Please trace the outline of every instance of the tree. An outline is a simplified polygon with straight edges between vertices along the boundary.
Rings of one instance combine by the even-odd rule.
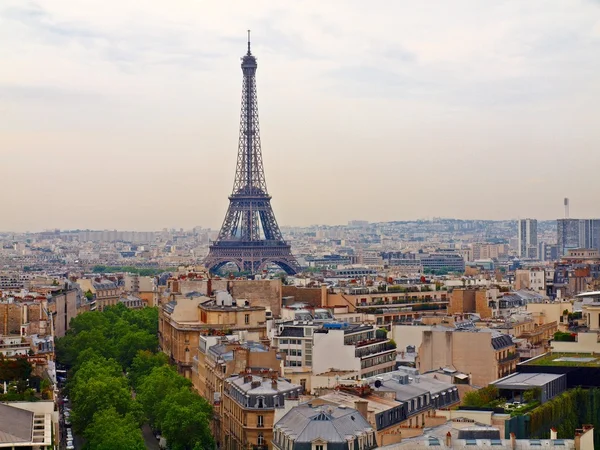
[[[463,398],[463,405],[467,406],[478,407],[490,407],[492,403],[496,403],[499,396],[499,391],[497,387],[491,385],[475,391],[471,391],[465,394]]]
[[[181,376],[171,366],[161,366],[153,369],[148,376],[142,378],[138,388],[136,397],[142,406],[148,420],[156,428],[161,428],[162,420],[166,414],[167,404],[163,404],[163,401],[170,393],[178,391],[181,387],[191,388],[191,382],[187,379]]]
[[[168,357],[163,353],[153,353],[150,351],[144,350],[146,351],[139,351],[133,360],[128,372],[128,376],[131,382],[132,386],[137,387],[142,378],[150,374],[154,368],[163,366],[168,364]]]
[[[166,413],[161,425],[161,429],[171,449],[176,450],[185,450],[196,448],[199,443],[203,449],[213,449],[213,440],[210,430],[209,424],[211,412],[211,408],[207,402],[201,397],[185,386],[177,391],[165,397],[162,403],[169,406],[166,409]]]
[[[73,402],[72,419],[74,428],[82,433],[91,422],[95,413],[102,410],[113,408],[122,415],[128,413],[132,408],[131,403],[133,402],[127,382],[123,377],[119,365],[113,360],[107,360],[100,357],[84,362],[69,383],[69,391]]]
[[[146,447],[140,430],[135,420],[129,415],[122,416],[115,408],[109,408],[96,412],[93,417],[93,420],[84,433],[89,450],[145,450]]]
[[[25,380],[30,378],[33,368],[31,364],[28,361],[26,357],[7,358],[0,352],[0,381],[12,381]]]

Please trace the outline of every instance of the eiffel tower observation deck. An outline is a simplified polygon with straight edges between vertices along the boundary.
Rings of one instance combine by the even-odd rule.
[[[209,253],[205,259],[204,266],[214,273],[227,263],[233,263],[242,271],[254,274],[264,271],[269,264],[276,264],[288,274],[292,275],[298,272],[300,268],[290,248],[283,238],[270,203],[271,197],[268,193],[263,166],[258,113],[256,82],[257,61],[250,48],[250,32],[248,32],[248,44],[247,53],[242,59],[243,82],[238,153],[233,191],[229,198],[229,207],[217,238],[209,247]]]

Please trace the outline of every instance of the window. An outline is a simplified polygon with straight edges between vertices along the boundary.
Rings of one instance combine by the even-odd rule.
[[[262,415],[258,415],[257,418],[257,427],[264,427],[264,416]]]
[[[260,446],[264,445],[264,437],[263,433],[259,433],[258,436],[257,440],[257,444]]]
[[[324,446],[322,445],[315,445],[315,450],[324,450]]]
[[[250,314],[245,314],[245,324],[249,324],[250,322]]]

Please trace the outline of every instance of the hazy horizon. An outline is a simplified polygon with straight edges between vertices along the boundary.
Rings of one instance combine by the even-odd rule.
[[[360,1],[292,2],[282,7],[265,0],[228,6],[182,0],[171,6],[159,1],[101,0],[34,2],[6,0],[0,6],[0,155],[3,169],[0,175],[0,230],[88,229],[157,230],[164,228],[220,227],[232,188],[237,150],[241,81],[240,57],[245,53],[247,28],[252,30],[252,49],[258,60],[257,82],[263,154],[268,188],[277,220],[281,226],[308,226],[312,224],[344,224],[356,218],[375,222],[437,217],[504,220],[508,217],[550,220],[564,217],[563,197],[571,199],[570,218],[600,217],[600,205],[595,181],[600,163],[600,104],[600,2],[593,0],[557,2],[507,0],[502,2],[434,1],[425,4],[406,1],[379,1],[376,8]]]

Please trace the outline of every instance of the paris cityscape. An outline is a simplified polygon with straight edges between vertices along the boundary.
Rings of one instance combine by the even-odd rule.
[[[381,11],[356,5],[290,5],[287,11],[259,4],[260,19],[247,4],[231,18],[228,7],[187,4],[175,13],[150,0],[143,15],[135,4],[91,3],[96,10],[82,11],[68,0],[49,5],[11,1],[0,7],[0,46],[14,62],[8,75],[0,75],[0,148],[5,170],[0,182],[4,209],[0,221],[0,449],[353,450],[552,448],[586,450],[600,449],[600,209],[594,182],[600,136],[595,123],[598,61],[578,60],[600,54],[600,4],[583,0],[567,7],[509,1],[497,6],[438,2],[438,15],[405,1]],[[354,76],[327,68],[340,79],[336,89],[357,89],[343,95],[325,84],[312,84],[309,73],[337,60],[332,45],[343,31],[354,45],[341,56],[355,55]],[[208,81],[182,101],[148,108],[149,102],[184,92],[197,77]],[[52,59],[46,73],[27,75],[27,59],[35,54]],[[380,114],[407,114],[396,101],[416,108],[405,125],[377,120]],[[440,85],[439,73],[452,78],[456,69],[472,82],[474,99],[454,79]],[[379,58],[394,60],[388,76],[365,70]],[[70,86],[55,87],[63,66],[78,71]],[[53,162],[31,150],[35,140],[46,143]],[[197,33],[209,40],[196,48],[184,39]],[[82,88],[88,83],[106,90],[106,99]],[[406,26],[406,35],[390,34],[381,26]],[[128,94],[119,91],[125,80],[140,82]],[[234,35],[243,18],[257,27]],[[431,24],[433,36],[419,44],[425,24]],[[373,132],[359,127],[353,114],[359,114]],[[421,90],[438,90],[439,104]],[[131,105],[110,103],[123,94]],[[373,83],[368,99],[361,83]],[[81,162],[70,153],[81,146]],[[44,87],[29,85],[41,75]],[[585,96],[569,90],[590,87]],[[496,151],[518,141],[524,146]],[[379,54],[376,44],[392,43]],[[104,153],[96,145],[115,145]],[[334,136],[320,140],[325,129]]]

